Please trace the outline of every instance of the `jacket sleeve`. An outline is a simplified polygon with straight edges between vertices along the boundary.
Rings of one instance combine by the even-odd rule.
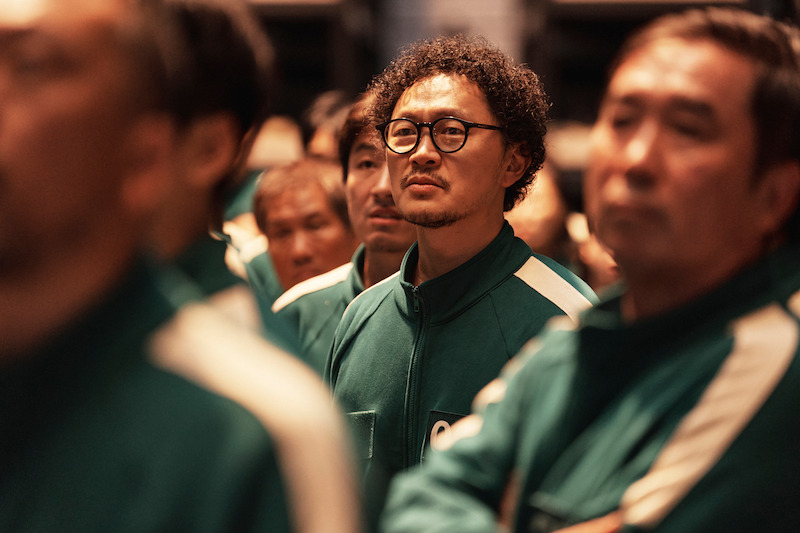
[[[525,401],[522,374],[515,371],[524,356],[520,355],[511,361],[503,374],[480,392],[473,403],[474,413],[458,422],[436,444],[423,463],[397,476],[393,482],[381,522],[382,530],[387,533],[418,532],[496,532],[501,524],[508,522],[507,509],[515,507],[514,477],[512,473],[519,440],[520,422]]]

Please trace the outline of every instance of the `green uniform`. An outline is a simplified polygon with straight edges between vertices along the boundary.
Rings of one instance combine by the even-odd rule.
[[[261,311],[262,305],[248,284],[230,271],[224,260],[225,252],[228,246],[227,240],[222,240],[208,235],[195,242],[177,258],[174,265],[178,271],[184,275],[187,281],[201,293],[206,302],[237,322],[254,331],[258,331],[267,339],[290,353],[300,353],[299,341],[295,332],[282,321],[276,319],[270,310]]]
[[[175,261],[175,266],[187,276],[203,293],[207,298],[235,287],[247,286],[244,280],[235,275],[227,268],[224,258],[228,244],[224,241],[215,238],[210,235],[206,235],[196,241],[183,252]]]
[[[322,376],[327,358],[330,351],[336,329],[345,309],[354,298],[365,289],[361,275],[363,271],[365,249],[363,243],[356,251],[351,262],[326,273],[309,279],[294,286],[276,300],[271,309],[279,317],[290,325],[300,338],[300,349],[307,363]]]
[[[258,307],[268,332],[274,325],[271,316],[270,308],[275,299],[285,291],[279,281],[267,249],[254,257],[242,258],[244,268],[248,282],[255,296]],[[223,221],[229,221],[244,213],[253,213],[253,199],[259,183],[266,170],[256,169],[250,171],[238,186],[227,192],[223,205]],[[215,236],[230,246],[234,246],[230,236],[222,232],[214,232]],[[236,249],[237,253],[242,251]]]
[[[244,263],[245,270],[251,287],[258,300],[258,302],[264,316],[271,312],[271,307],[275,301],[284,291],[284,289],[279,280],[268,249]]]
[[[512,531],[545,532],[621,511],[622,531],[695,532],[800,531],[800,429],[796,415],[800,399],[800,362],[798,356],[800,297],[799,250],[786,247],[706,295],[661,316],[628,324],[620,320],[619,297],[611,298],[582,315],[580,328],[559,328],[555,323],[523,350],[520,365],[494,388],[501,400],[489,404],[472,419],[474,432],[465,423],[451,433],[466,433],[451,448],[434,452],[423,467],[396,480],[384,519],[386,532],[437,531],[496,532],[499,509],[511,509]]]
[[[164,280],[149,267],[140,266],[112,294],[46,346],[0,368],[0,531],[29,532],[290,531],[286,501],[272,438],[255,416],[234,402],[194,384],[157,363],[151,348],[151,340],[180,314],[173,300],[178,291],[171,287],[169,295],[158,286]],[[203,332],[210,344],[215,340],[214,332]]]
[[[249,213],[253,211],[253,200],[260,181],[266,171],[262,169],[255,169],[249,171],[237,186],[226,192],[223,202],[223,220],[233,220],[238,216],[245,213]]]
[[[554,261],[534,254],[522,240],[514,237],[512,228],[506,222],[497,237],[475,257],[448,273],[415,286],[411,282],[418,258],[418,247],[414,244],[404,258],[399,273],[361,293],[348,307],[337,330],[326,376],[340,405],[348,412],[365,465],[368,505],[373,512],[380,507],[387,483],[395,473],[421,461],[429,436],[469,412],[472,399],[481,388],[498,375],[505,363],[553,316],[567,314],[574,316],[591,305],[595,295],[583,281]]]

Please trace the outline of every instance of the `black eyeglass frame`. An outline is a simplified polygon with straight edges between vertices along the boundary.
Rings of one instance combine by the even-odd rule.
[[[422,135],[423,127],[427,127],[433,143],[438,150],[443,153],[453,153],[462,149],[466,144],[469,134],[470,128],[476,128],[501,131],[505,129],[499,126],[477,123],[451,116],[446,116],[438,119],[432,122],[416,122],[407,118],[401,117],[378,124],[374,127],[381,133],[381,137],[386,147],[393,152],[398,154],[403,155],[413,152],[418,146]],[[405,121],[413,123],[417,130],[416,141],[412,147],[405,151],[400,152],[392,148],[386,138],[387,128],[392,122]],[[463,142],[459,147],[453,150],[445,150],[441,148],[437,142],[434,133],[434,127],[440,122],[446,120],[454,120],[462,124],[465,129]]]

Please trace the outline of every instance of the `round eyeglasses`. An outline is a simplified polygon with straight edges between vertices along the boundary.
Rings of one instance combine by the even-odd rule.
[[[503,130],[498,126],[476,123],[453,117],[443,117],[435,121],[418,123],[406,118],[400,118],[376,125],[376,129],[380,131],[387,147],[392,151],[398,154],[406,154],[413,151],[419,144],[421,132],[424,127],[428,128],[433,142],[437,149],[444,153],[452,153],[458,151],[466,144],[468,133],[471,128],[477,128],[493,130]]]

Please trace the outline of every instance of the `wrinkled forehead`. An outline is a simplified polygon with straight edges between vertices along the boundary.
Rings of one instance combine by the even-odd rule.
[[[384,147],[380,132],[375,127],[372,123],[359,130],[350,149],[351,154],[357,151],[368,149],[370,148],[383,150]]]
[[[706,102],[713,107],[723,104],[749,109],[749,101],[755,80],[756,68],[751,60],[709,39],[660,38],[649,42],[634,50],[621,60],[610,79],[605,97],[605,102],[628,98],[644,97]]]
[[[392,118],[406,117],[416,120],[431,120],[445,116],[456,116],[479,122],[489,120],[493,117],[486,95],[478,84],[463,74],[447,73],[436,73],[418,79],[405,90],[400,96],[394,107]]]
[[[93,57],[99,54],[114,54],[125,53],[122,46],[124,32],[122,28],[127,26],[133,17],[127,16],[123,7],[128,0],[0,0],[0,46],[6,46],[21,41],[29,41],[78,57]]]
[[[160,20],[159,4],[140,0],[0,0],[0,46],[7,50],[16,46],[28,51],[46,52],[75,65],[97,69],[104,73],[127,78],[130,90],[138,95],[137,99],[142,105],[151,106],[161,101],[167,89],[166,52],[174,48],[168,22]]]

